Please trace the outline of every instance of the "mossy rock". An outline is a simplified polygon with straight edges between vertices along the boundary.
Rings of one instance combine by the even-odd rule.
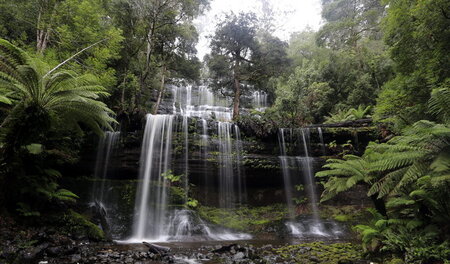
[[[259,207],[241,207],[234,209],[224,209],[212,207],[198,206],[197,210],[201,218],[211,223],[229,228],[247,232],[257,233],[273,225],[274,222],[277,222],[287,216],[287,210],[285,206],[276,204],[274,205]]]
[[[295,260],[295,263],[322,263],[326,264],[347,263],[354,263],[354,262],[362,259],[362,250],[360,246],[349,243],[335,243],[327,244],[323,242],[314,242],[310,243],[307,243],[295,245],[291,245],[278,248],[273,251],[285,261],[289,261]]]
[[[59,219],[61,224],[62,232],[68,234],[78,237],[86,237],[92,240],[97,241],[101,241],[105,239],[105,235],[102,229],[90,221],[87,217],[80,214],[70,209],[62,215]]]

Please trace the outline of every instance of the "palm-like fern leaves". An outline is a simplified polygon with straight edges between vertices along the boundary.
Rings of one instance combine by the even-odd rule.
[[[359,108],[352,108],[348,110],[339,109],[334,113],[330,115],[325,117],[325,124],[329,124],[343,122],[372,117],[369,115],[372,109],[371,106],[364,107],[361,105],[357,107]]]
[[[426,121],[419,121],[410,128],[404,131],[404,135],[395,137],[387,143],[383,144],[378,144],[369,146],[370,150],[378,152],[382,154],[382,159],[376,161],[371,164],[371,171],[385,175],[376,182],[370,189],[369,195],[377,193],[381,197],[391,194],[397,195],[401,193],[407,193],[411,189],[411,185],[419,179],[429,173],[431,164],[443,153],[447,152],[450,145],[450,128],[444,125]]]
[[[26,108],[32,106],[43,110],[47,115],[52,117],[56,120],[73,127],[78,128],[78,123],[83,123],[87,125],[97,133],[101,133],[103,128],[111,129],[110,124],[115,121],[111,116],[113,113],[104,103],[98,100],[100,96],[107,96],[108,94],[102,86],[97,85],[97,81],[95,77],[91,75],[78,75],[74,72],[70,71],[58,71],[48,75],[44,75],[50,69],[45,64],[38,60],[32,59],[22,50],[5,40],[0,39],[0,91],[2,91],[1,101],[14,104],[14,108],[10,111],[8,119],[16,118],[14,109],[21,108]]]
[[[324,185],[325,189],[322,195],[322,202],[330,199],[339,193],[345,191],[349,189],[355,185],[360,182],[364,182],[368,183],[371,181],[371,177],[369,173],[369,167],[370,165],[367,159],[352,155],[347,155],[342,159],[329,159],[324,167],[328,169],[316,173],[316,177],[330,177]]]
[[[428,103],[429,112],[437,117],[444,123],[449,123],[450,121],[450,78],[439,88],[437,88],[432,91],[431,97]]]
[[[419,121],[410,128],[404,131],[404,135],[395,137],[387,143],[379,144],[370,144],[367,149],[363,157],[347,156],[342,160],[330,159],[324,167],[328,169],[317,173],[316,176],[321,177],[330,177],[327,183],[325,183],[325,190],[323,194],[323,201],[329,199],[340,192],[345,191],[358,182],[370,183],[371,185],[368,195],[373,195],[377,194],[379,199],[388,195],[397,195],[412,192],[413,185],[421,178],[428,175],[433,166],[441,165],[447,161],[442,157],[447,157],[450,164],[450,157],[442,154],[450,152],[450,127],[442,124],[438,124],[428,121]],[[441,173],[438,179],[445,181],[450,179],[447,174]],[[439,159],[440,163],[436,163]]]

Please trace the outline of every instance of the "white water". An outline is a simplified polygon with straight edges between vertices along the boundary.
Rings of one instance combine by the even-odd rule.
[[[244,176],[240,169],[242,146],[239,128],[231,122],[231,108],[224,106],[230,102],[216,97],[205,87],[201,87],[197,90],[189,86],[186,87],[173,87],[173,102],[171,115],[147,115],[147,120],[142,147],[140,165],[140,179],[137,192],[132,236],[128,240],[120,242],[133,243],[147,241],[159,242],[168,241],[221,240],[231,240],[250,239],[249,235],[230,231],[207,223],[198,217],[194,211],[186,209],[173,209],[168,206],[169,182],[163,175],[172,169],[172,140],[174,136],[173,132],[178,130],[176,124],[179,116],[181,115],[181,129],[183,144],[184,174],[182,178],[182,186],[186,195],[184,199],[185,205],[188,200],[189,188],[189,134],[191,119],[196,117],[201,123],[201,146],[202,155],[206,161],[210,147],[210,137],[208,133],[208,120],[212,120],[217,123],[217,130],[219,170],[219,200],[222,208],[232,208],[245,201],[246,192]]]
[[[279,157],[283,175],[287,205],[289,210],[289,221],[285,223],[287,227],[293,236],[302,237],[337,237],[343,232],[335,222],[321,220],[319,216],[318,199],[314,176],[313,163],[314,159],[310,155],[310,130],[306,128],[294,131],[290,129],[280,129],[278,136],[281,156]],[[296,197],[293,193],[294,182],[297,182],[301,179],[295,178],[295,174],[300,176],[307,195],[308,201],[311,211],[310,215],[297,217],[296,212],[296,207],[293,202]],[[292,151],[295,144],[293,141],[295,132],[301,142],[301,148],[296,151]],[[302,152],[302,156],[295,155]]]
[[[325,142],[324,144],[323,132],[321,127],[319,127],[317,128],[318,132],[320,141],[321,151],[322,151],[322,155],[326,155]]]
[[[262,91],[254,91],[252,95],[252,99],[253,107],[259,111],[264,111],[269,107],[268,100],[268,94]]]
[[[94,188],[93,194],[92,201],[99,204],[104,207],[105,207],[107,197],[104,195],[108,193],[107,190],[108,186],[106,185],[106,181],[108,174],[110,171],[110,162],[113,155],[117,148],[120,136],[120,132],[110,132],[108,130],[100,140],[98,145],[96,161],[95,172],[95,178],[101,181],[96,181]]]
[[[168,172],[171,160],[172,138],[172,128],[174,119],[174,115],[147,115],[141,154],[140,165],[140,179],[141,183],[138,186],[135,209],[136,214],[134,218],[133,233],[131,240],[146,240],[144,239],[156,240],[163,239],[167,233],[165,229],[167,222],[167,196],[166,179],[163,174]]]

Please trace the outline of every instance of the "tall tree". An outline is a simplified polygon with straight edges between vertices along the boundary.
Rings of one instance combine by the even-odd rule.
[[[317,35],[317,42],[321,45],[335,49],[344,48],[346,47],[355,48],[360,40],[364,38],[381,39],[380,28],[379,24],[384,13],[384,7],[379,0],[323,0],[322,16],[327,22],[320,30]]]
[[[127,0],[129,5],[136,20],[134,26],[139,27],[139,31],[135,31],[139,34],[138,38],[141,42],[134,53],[137,57],[139,62],[138,65],[141,65],[139,72],[139,79],[141,94],[148,85],[148,80],[154,68],[154,62],[158,54],[155,54],[158,43],[158,38],[162,36],[162,32],[167,32],[167,29],[171,27],[174,31],[180,25],[188,26],[193,24],[193,19],[204,11],[208,4],[208,0]],[[140,93],[137,100],[140,101]]]
[[[215,88],[231,90],[233,98],[233,119],[239,118],[240,99],[242,91],[242,82],[248,81],[250,77],[250,73],[254,64],[252,57],[258,47],[256,36],[256,16],[252,13],[241,13],[237,15],[232,13],[226,15],[223,21],[218,24],[216,31],[211,40],[211,47],[212,51],[210,57],[207,58]]]
[[[399,0],[397,1],[385,1],[389,6],[387,10],[387,16],[384,22],[385,41],[390,48],[390,55],[395,64],[396,77],[384,86],[379,98],[375,114],[380,118],[393,117],[404,122],[403,123],[410,124],[420,119],[428,117],[426,103],[433,89],[450,87],[450,62],[448,58],[450,50],[450,6],[446,0],[431,0],[417,1]]]

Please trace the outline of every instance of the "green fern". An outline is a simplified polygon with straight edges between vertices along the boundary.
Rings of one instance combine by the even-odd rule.
[[[324,184],[325,190],[322,195],[321,201],[325,201],[330,199],[336,195],[341,192],[346,191],[361,182],[369,183],[372,179],[369,173],[369,162],[365,159],[357,156],[351,155],[345,155],[342,160],[338,159],[331,159],[327,160],[327,164],[322,167],[328,169],[316,173],[316,177],[329,177],[328,181]]]
[[[449,109],[450,101],[450,78],[443,83],[442,87],[434,89],[429,100],[428,104],[429,112],[440,119],[444,123],[450,123],[450,107]]]
[[[323,123],[328,124],[337,123],[349,121],[362,119],[372,117],[369,115],[372,109],[372,107],[370,106],[364,107],[361,105],[357,107],[359,108],[352,108],[348,110],[339,109],[335,112],[325,117],[325,122]]]
[[[87,74],[83,75],[79,75],[72,71],[63,70],[57,71],[47,74],[51,69],[44,63],[37,59],[33,59],[24,51],[3,39],[0,39],[0,90],[2,94],[1,102],[8,103],[12,106],[2,126],[6,126],[10,121],[20,119],[20,109],[24,109],[33,106],[39,109],[43,109],[47,115],[62,123],[73,127],[79,129],[78,123],[84,123],[97,133],[101,134],[104,128],[111,129],[111,124],[116,121],[111,117],[114,113],[103,102],[99,101],[100,97],[109,95],[106,91],[104,87],[97,85],[98,82],[95,76]],[[7,98],[3,95],[8,94]]]

